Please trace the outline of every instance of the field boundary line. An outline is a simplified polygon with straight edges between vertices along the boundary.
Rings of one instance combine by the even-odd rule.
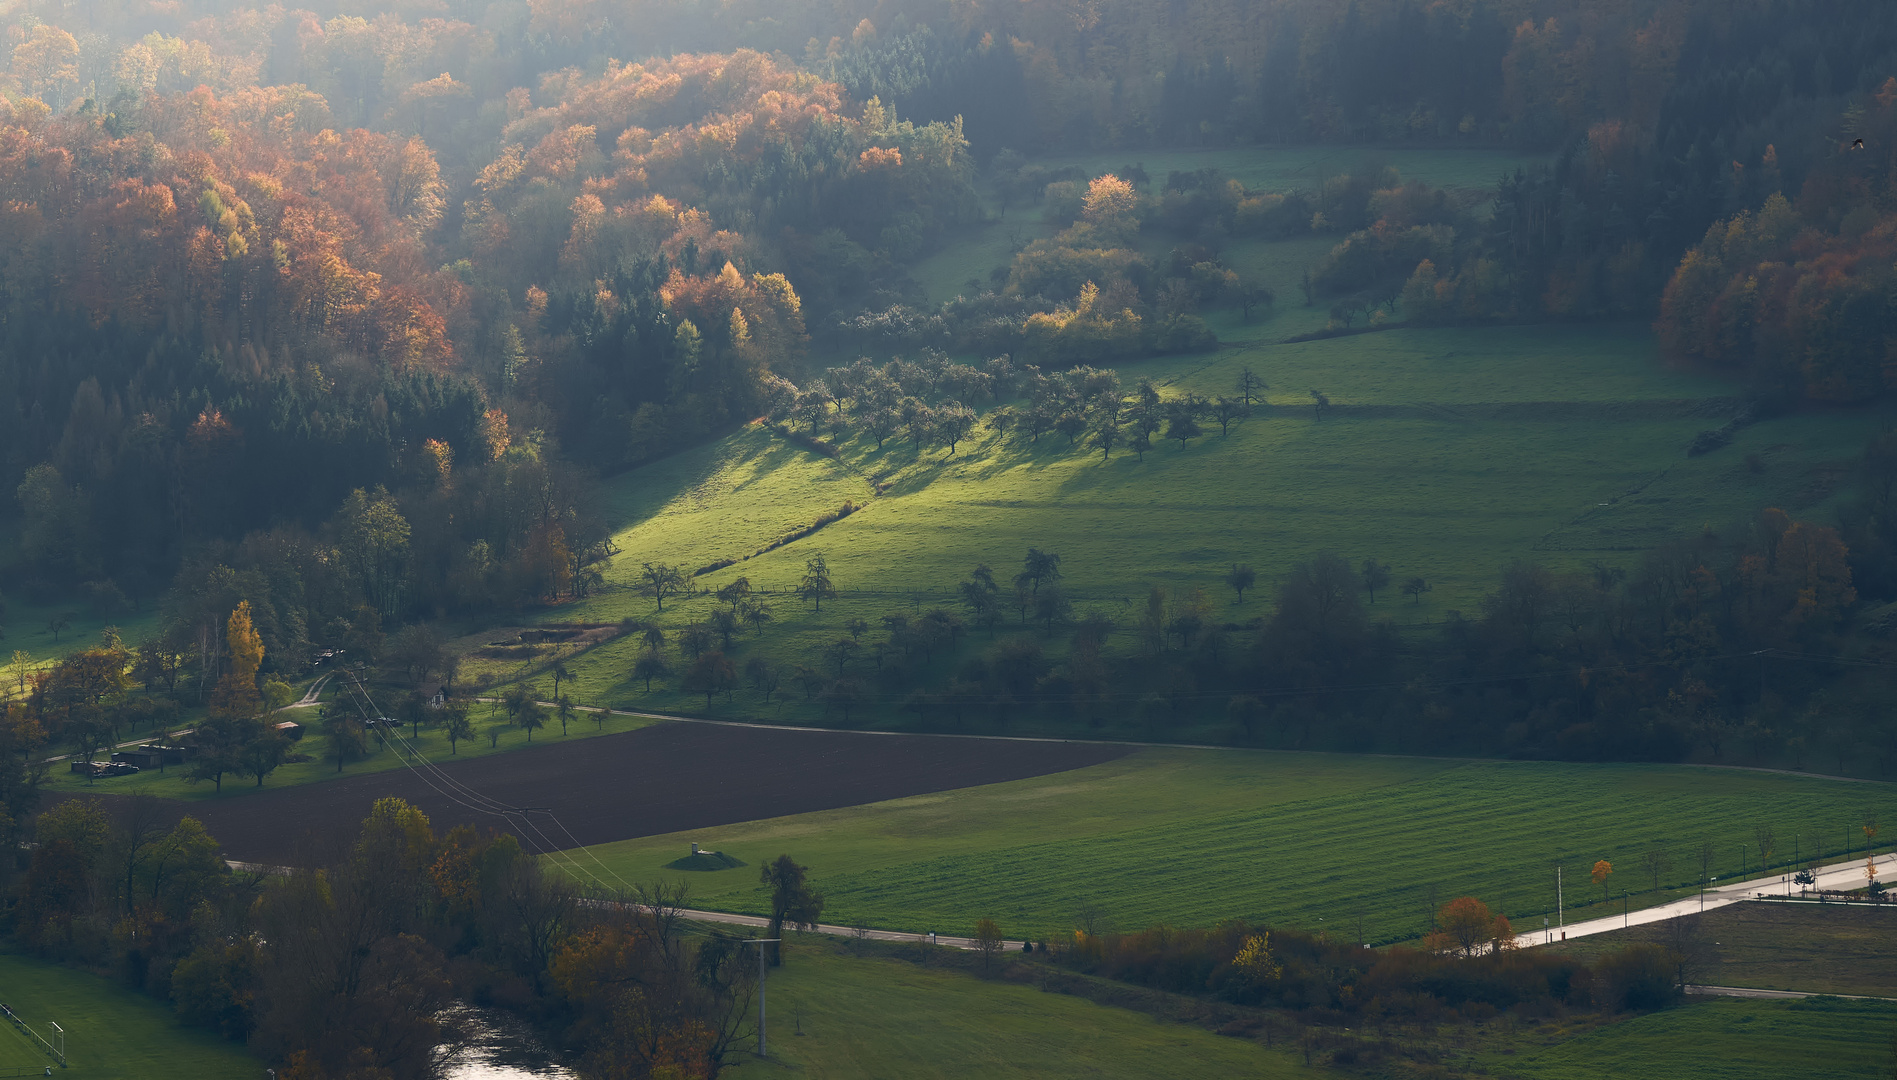
[[[964,733],[831,728],[808,725],[775,724],[763,721],[725,720],[598,706],[577,706],[573,707],[604,711],[608,714],[660,721],[766,730],[890,737],[921,737],[989,741],[1225,751],[1243,753],[1291,754],[1484,764],[1644,765],[1659,768],[1680,768],[1759,773],[1847,783],[1897,784],[1893,781],[1753,766],[1687,762],[1573,762],[1550,759],[1525,759],[1288,749],[1207,744],[1037,736],[984,735]],[[501,699],[491,697],[472,697],[473,701],[488,704]],[[556,702],[540,701],[544,707],[558,707]]]

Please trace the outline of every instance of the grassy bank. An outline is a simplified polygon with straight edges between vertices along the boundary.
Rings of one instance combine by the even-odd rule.
[[[1019,985],[987,981],[960,972],[926,969],[900,960],[848,956],[830,944],[789,945],[785,965],[769,976],[769,1061],[744,1056],[732,1074],[745,1080],[792,1074],[834,1080],[857,1078],[1124,1078],[1253,1077],[1265,1079],[1324,1076],[1284,1052],[1129,1011]]]
[[[99,1080],[247,1080],[263,1074],[263,1065],[241,1047],[207,1033],[180,1028],[168,1008],[105,979],[67,967],[0,952],[0,995],[34,1030],[46,1035],[49,1021],[65,1029],[69,1070],[54,1069],[56,1074]],[[11,1024],[0,1026],[0,1070],[50,1064]]]
[[[1513,1056],[1490,1056],[1486,1063],[1494,1075],[1532,1080],[1595,1080],[1601,1076],[1627,1080],[1777,1080],[1792,1076],[1819,1076],[1860,1080],[1889,1078],[1893,1065],[1893,1029],[1897,1027],[1897,1004],[1826,999],[1795,1001],[1755,1001],[1723,999],[1703,1001],[1619,1023],[1544,1050]]]

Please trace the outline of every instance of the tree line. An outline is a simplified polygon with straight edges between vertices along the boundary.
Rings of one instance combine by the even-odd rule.
[[[637,887],[590,902],[508,834],[461,827],[439,835],[422,812],[394,798],[378,800],[359,828],[317,842],[307,866],[279,876],[230,870],[201,824],[187,816],[173,825],[154,799],[129,799],[112,814],[99,801],[69,799],[36,817],[32,855],[7,859],[0,880],[11,902],[8,932],[13,945],[39,956],[112,971],[122,983],[169,1004],[181,1024],[246,1043],[285,1078],[351,1080],[434,1077],[469,1037],[450,1006],[476,1000],[515,1012],[573,1055],[588,1074],[625,1076],[716,1075],[747,1035],[758,966],[739,938],[719,931],[689,932],[681,914],[687,896],[679,886]],[[822,903],[787,856],[764,869],[778,899],[775,929],[813,920]]]
[[[1130,604],[1103,603],[1063,587],[1073,567],[1054,552],[1032,548],[1012,574],[979,564],[941,600],[871,614],[855,599],[837,617],[835,639],[794,657],[763,644],[774,606],[742,577],[721,587],[710,615],[695,613],[683,630],[640,619],[643,646],[627,674],[636,688],[669,685],[705,696],[705,708],[748,689],[755,707],[784,696],[846,725],[869,712],[929,729],[1082,731],[1293,748],[1590,760],[1749,761],[1887,775],[1897,764],[1892,725],[1877,706],[1879,677],[1848,657],[1877,651],[1881,625],[1860,625],[1859,567],[1881,592],[1890,578],[1883,551],[1853,551],[1839,529],[1770,510],[1747,522],[1656,549],[1630,569],[1599,564],[1565,571],[1521,562],[1506,569],[1473,612],[1453,611],[1431,628],[1402,630],[1381,610],[1420,600],[1433,584],[1385,561],[1319,553],[1264,586],[1274,603],[1252,615],[1259,575],[1238,562],[1206,586],[1150,586]],[[791,592],[819,615],[838,592],[832,570],[819,553]],[[654,599],[675,595],[687,577],[677,569],[646,589]],[[1865,509],[1863,530],[1883,512]]]

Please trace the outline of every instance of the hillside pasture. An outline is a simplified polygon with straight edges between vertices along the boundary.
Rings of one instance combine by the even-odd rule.
[[[1005,583],[1030,545],[1061,555],[1062,587],[1078,607],[1122,620],[1154,584],[1181,593],[1204,589],[1222,618],[1236,624],[1269,613],[1274,580],[1323,549],[1388,562],[1395,581],[1422,576],[1431,586],[1415,603],[1385,592],[1370,615],[1418,629],[1475,609],[1506,566],[1521,559],[1579,571],[1596,562],[1627,568],[1667,541],[1741,523],[1766,505],[1824,521],[1843,497],[1855,455],[1888,418],[1884,411],[1781,416],[1742,428],[1731,446],[1694,458],[1685,453],[1697,432],[1724,424],[1737,409],[1735,384],[1662,365],[1647,329],[1628,325],[1397,330],[1289,344],[1261,343],[1122,366],[1123,382],[1150,376],[1169,393],[1225,394],[1248,365],[1271,386],[1257,414],[1193,440],[1104,458],[1051,433],[1031,442],[981,431],[956,451],[850,437],[831,460],[755,427],[607,482],[620,554],[603,593],[547,616],[570,621],[656,620],[671,635],[718,606],[708,595],[672,599],[662,612],[636,588],[642,562],[677,564],[691,572],[731,559],[733,564],[691,579],[711,591],[740,577],[771,591],[772,621],[755,634],[746,626],[728,648],[739,665],[762,653],[787,674],[795,664],[823,667],[822,653],[861,618],[873,632],[841,670],[867,680],[874,670],[868,647],[883,616],[955,604],[954,585],[983,562]],[[574,663],[576,702],[704,713],[708,703],[659,678],[651,694],[629,674],[641,645],[630,637],[609,642]],[[708,707],[715,716],[843,724],[786,682],[770,699],[748,687]],[[788,595],[813,555],[823,553],[841,597],[819,610]],[[1202,727],[1158,734],[1116,717],[1095,735],[1220,740],[1227,734]],[[1233,562],[1253,565],[1260,584],[1241,607],[1219,579]],[[848,502],[861,509],[811,536],[765,552],[765,547]],[[935,662],[938,683],[990,639],[971,632]],[[978,732],[1070,730],[1054,720],[971,720]],[[878,727],[913,724],[894,700],[868,702]],[[1313,389],[1331,401],[1320,420]],[[1002,633],[1023,632],[1013,611]]]

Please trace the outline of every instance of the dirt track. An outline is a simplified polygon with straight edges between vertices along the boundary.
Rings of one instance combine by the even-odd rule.
[[[564,743],[556,736],[533,748],[442,766],[454,779],[496,801],[519,807],[548,807],[581,844],[590,844],[847,806],[955,788],[1026,778],[1111,761],[1134,748],[1092,743],[1049,743],[748,728],[668,723],[624,733]],[[169,817],[196,816],[234,859],[284,866],[323,860],[352,834],[376,797],[396,795],[424,809],[439,832],[460,824],[509,827],[502,818],[476,812],[444,797],[406,768],[206,801],[162,803]],[[568,847],[569,841],[540,818],[540,827]]]

